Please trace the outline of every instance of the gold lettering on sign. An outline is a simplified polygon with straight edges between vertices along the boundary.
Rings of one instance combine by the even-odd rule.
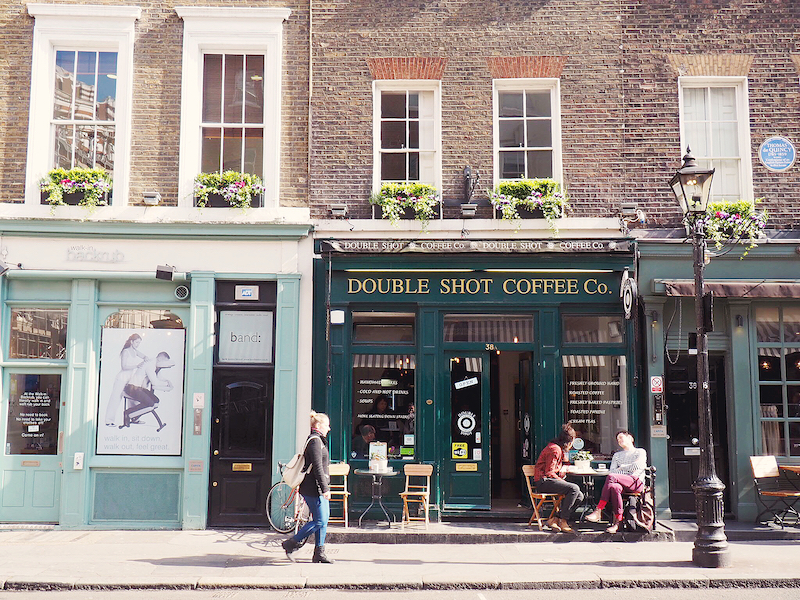
[[[408,278],[404,279],[396,278],[368,278],[363,280],[352,278],[348,278],[347,283],[347,294],[356,294],[360,293],[371,294],[377,293],[382,294],[430,294],[429,279],[414,279]]]
[[[523,295],[551,294],[558,295],[574,295],[579,293],[578,283],[578,279],[563,279],[565,278],[551,279],[507,279],[503,281],[502,288],[505,294],[510,295],[518,294]],[[608,287],[604,284],[597,285],[596,280],[589,280],[594,282],[596,287],[602,286],[606,291],[600,293],[607,293]],[[589,294],[586,284],[584,288]],[[599,293],[596,291],[590,293]]]
[[[440,294],[466,294],[475,295],[480,293],[485,294],[490,294],[490,287],[493,280],[489,278],[481,279],[472,278],[468,279],[447,278],[440,281]]]

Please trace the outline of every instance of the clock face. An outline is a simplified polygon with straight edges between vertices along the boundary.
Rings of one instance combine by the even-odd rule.
[[[575,438],[573,441],[573,446],[572,444],[573,449],[578,450],[582,450],[584,447],[584,441],[580,438]]]

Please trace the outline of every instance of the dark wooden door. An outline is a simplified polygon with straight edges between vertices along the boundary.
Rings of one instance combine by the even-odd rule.
[[[210,474],[209,512],[208,521],[210,526],[268,526],[264,503],[271,484],[271,452],[272,442],[273,382],[272,371],[265,369],[226,369],[216,368],[213,384]]]
[[[695,501],[692,486],[698,475],[699,467],[699,441],[696,356],[681,356],[675,365],[667,363],[666,378],[666,392],[668,440],[668,472],[670,487],[669,505],[674,516],[690,516],[695,514]],[[709,378],[712,413],[712,429],[717,476],[728,486],[729,480],[726,405],[723,356],[709,356]],[[723,498],[726,506],[730,506],[728,487]]]

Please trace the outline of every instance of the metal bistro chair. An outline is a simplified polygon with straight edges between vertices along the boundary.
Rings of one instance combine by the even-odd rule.
[[[329,467],[329,473],[331,480],[329,487],[331,496],[330,503],[340,503],[342,506],[342,516],[338,517],[330,516],[329,522],[336,523],[343,523],[345,528],[349,528],[348,505],[348,501],[350,494],[348,490],[348,477],[350,470],[350,465],[346,463],[332,463]],[[342,477],[341,483],[335,483],[333,477]]]
[[[401,530],[412,521],[424,521],[427,530],[429,524],[430,488],[430,481],[433,470],[433,465],[419,464],[406,464],[403,470],[406,477],[405,488],[400,494],[403,501],[403,509],[401,521]],[[409,508],[409,503],[418,503],[424,515],[423,517],[416,516],[412,517]]]
[[[547,519],[553,518],[558,510],[563,499],[564,495],[540,493],[535,492],[532,486],[532,482],[535,466],[533,465],[523,465],[522,470],[525,478],[533,510],[533,513],[529,521],[528,525],[532,525],[536,520],[540,531],[543,529],[541,511],[543,505],[547,503],[552,503],[553,507]]]
[[[790,515],[794,516],[794,525],[800,524],[800,516],[794,506],[800,499],[800,489],[788,477],[782,475],[775,456],[750,456],[750,460],[757,497],[765,509],[757,515],[755,523],[763,523],[762,516],[768,514],[773,515],[773,520],[784,528],[786,523],[786,517]]]
[[[639,492],[622,492],[623,500],[623,507],[627,506],[630,501],[640,502],[650,507],[653,517],[652,523],[650,530],[655,530],[656,526],[655,486],[656,470],[656,466],[648,466],[645,470],[643,489]]]

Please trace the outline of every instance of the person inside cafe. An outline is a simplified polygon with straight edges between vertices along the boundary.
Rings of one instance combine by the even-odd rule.
[[[360,426],[358,435],[354,437],[351,443],[351,454],[353,458],[367,458],[369,449],[370,442],[374,441],[376,436],[375,428],[372,425],[364,424]]]
[[[548,443],[539,455],[534,468],[534,482],[537,492],[542,493],[564,495],[558,515],[553,515],[547,522],[547,526],[554,531],[570,533],[574,531],[569,522],[574,509],[583,499],[583,494],[577,484],[565,480],[567,469],[564,464],[565,454],[571,449],[576,433],[572,426],[568,423],[562,425],[559,435]]]
[[[594,511],[586,516],[586,520],[593,522],[600,521],[602,511],[610,501],[611,507],[611,524],[605,531],[609,533],[617,533],[623,514],[622,493],[640,493],[644,488],[644,478],[647,465],[647,454],[645,449],[634,447],[634,437],[629,431],[621,430],[616,435],[617,443],[621,449],[613,454],[608,476],[603,487],[598,505]]]

